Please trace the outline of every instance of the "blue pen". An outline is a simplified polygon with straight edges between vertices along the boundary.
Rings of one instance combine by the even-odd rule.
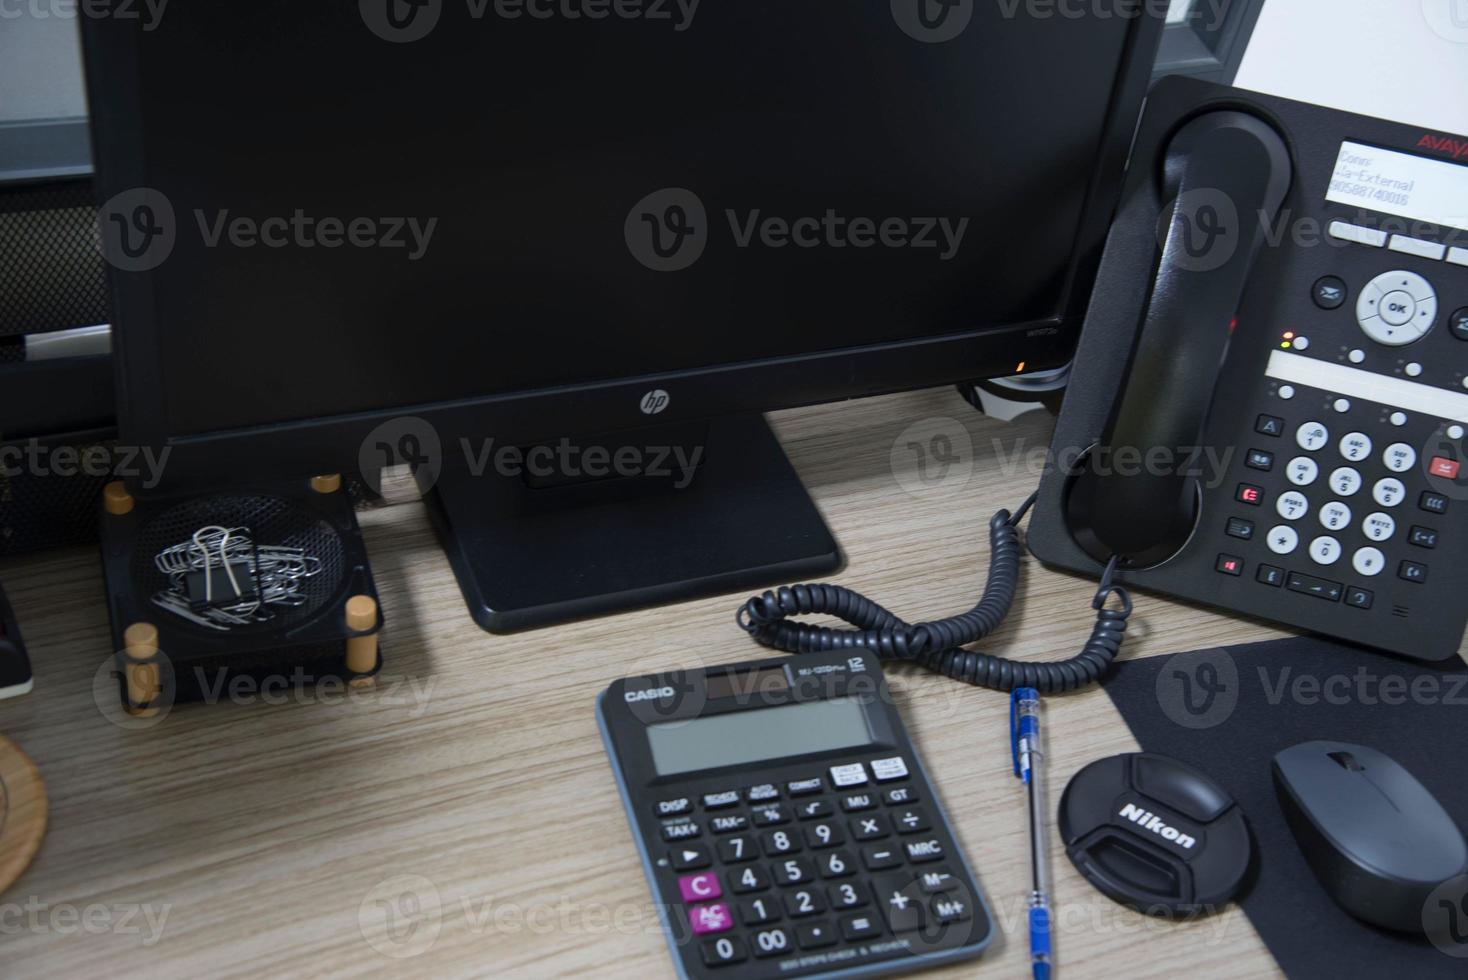
[[[1043,789],[1042,753],[1040,743],[1040,694],[1035,688],[1016,688],[1011,694],[1011,738],[1014,773],[1027,784],[1032,857],[1033,888],[1029,900],[1029,924],[1032,967],[1035,980],[1048,980],[1052,975],[1050,909],[1045,889],[1048,878],[1048,859]]]

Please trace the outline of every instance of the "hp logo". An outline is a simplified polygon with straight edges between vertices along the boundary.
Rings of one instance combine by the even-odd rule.
[[[640,409],[643,414],[651,416],[659,414],[667,408],[670,402],[670,395],[666,390],[656,389],[646,393],[642,398],[640,404]]]

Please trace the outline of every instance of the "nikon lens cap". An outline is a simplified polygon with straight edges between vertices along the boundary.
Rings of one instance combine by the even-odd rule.
[[[1194,915],[1215,910],[1235,896],[1252,865],[1254,846],[1244,815],[1233,799],[1207,776],[1176,760],[1148,752],[1107,757],[1083,768],[1069,783],[1060,803],[1059,826],[1070,859],[1083,876],[1108,897],[1151,915]]]

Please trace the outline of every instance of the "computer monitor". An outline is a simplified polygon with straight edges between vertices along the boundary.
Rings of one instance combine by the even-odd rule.
[[[1064,365],[1072,351],[1162,26],[1163,4],[1129,0],[1066,6],[1012,0],[738,0],[366,0],[320,4],[265,0],[256,3],[171,5],[157,20],[83,19],[104,244],[112,261],[123,440],[169,451],[169,485],[240,482],[260,473],[352,469],[376,447],[416,455],[435,486],[428,498],[470,605],[483,626],[507,630],[612,608],[830,570],[840,554],[758,414],[766,410]],[[691,480],[622,480],[505,472],[498,449],[552,448],[569,437],[581,451],[679,449],[702,463]]]

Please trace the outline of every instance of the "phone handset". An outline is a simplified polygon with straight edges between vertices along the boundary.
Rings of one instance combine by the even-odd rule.
[[[1159,235],[1166,220],[1165,237],[1127,375],[1104,435],[1080,465],[1066,498],[1067,520],[1077,543],[1101,564],[1119,556],[1130,567],[1152,567],[1176,555],[1189,540],[1197,520],[1198,488],[1186,455],[1199,449],[1249,274],[1291,183],[1293,170],[1286,144],[1271,125],[1242,111],[1216,110],[1191,119],[1172,137],[1162,162],[1158,216]]]

